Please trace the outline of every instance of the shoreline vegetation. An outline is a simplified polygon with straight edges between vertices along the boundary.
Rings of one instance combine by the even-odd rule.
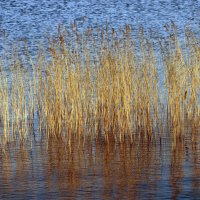
[[[175,143],[178,138],[184,137],[185,131],[183,131],[186,124],[198,130],[200,123],[200,42],[198,37],[189,29],[185,29],[183,42],[179,42],[176,24],[172,23],[166,26],[166,37],[161,35],[156,38],[148,31],[148,35],[142,27],[134,37],[130,26],[126,25],[124,29],[115,30],[107,25],[105,29],[96,29],[90,28],[80,33],[75,22],[70,31],[58,26],[58,36],[49,38],[48,48],[41,47],[35,59],[33,59],[26,44],[24,44],[24,55],[20,55],[16,47],[14,48],[11,55],[1,55],[0,69],[0,142],[2,146],[11,142],[23,142],[36,137],[55,138],[61,138],[70,146],[73,139],[84,140],[91,138],[97,140],[102,140],[107,143],[112,142],[123,142],[127,141],[132,144],[136,138],[140,139],[145,138],[150,140],[156,138],[162,138],[166,128],[170,128],[170,135]]]

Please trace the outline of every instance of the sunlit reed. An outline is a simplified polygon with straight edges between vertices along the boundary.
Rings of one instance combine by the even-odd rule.
[[[167,28],[168,37],[154,37],[142,28],[137,32],[136,37],[128,24],[124,29],[115,30],[108,27],[95,29],[91,28],[80,33],[75,23],[70,31],[59,26],[57,37],[49,38],[48,47],[41,48],[36,59],[32,58],[26,45],[24,55],[25,59],[21,58],[17,49],[13,50],[12,56],[2,55],[1,62],[0,98],[1,142],[18,141],[22,142],[36,133],[40,136],[62,138],[70,145],[72,137],[77,139],[91,137],[98,140],[103,138],[108,143],[112,141],[121,142],[128,140],[131,144],[135,138],[153,138],[161,135],[162,126],[169,126],[173,128],[173,135],[175,139],[181,136],[183,124],[187,120],[192,121],[194,126],[199,126],[199,97],[200,83],[199,74],[200,52],[199,41],[193,32],[188,29],[185,30],[184,42],[180,43],[176,27],[172,22]]]

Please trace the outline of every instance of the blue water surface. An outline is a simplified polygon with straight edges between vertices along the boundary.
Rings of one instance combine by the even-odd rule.
[[[160,31],[164,30],[163,25],[173,20],[180,29],[187,25],[191,26],[194,30],[198,31],[200,20],[200,1],[198,0],[140,0],[93,0],[62,0],[58,1],[52,0],[0,0],[0,27],[1,37],[5,31],[9,42],[24,39],[28,39],[33,46],[36,41],[43,39],[48,34],[56,33],[58,24],[64,24],[66,27],[70,27],[70,22],[77,21],[79,29],[83,26],[102,26],[105,25],[106,21],[113,27],[117,27],[124,26],[124,24],[129,24],[135,27],[142,25],[147,28],[151,28]],[[84,19],[85,21],[84,25],[83,24]]]

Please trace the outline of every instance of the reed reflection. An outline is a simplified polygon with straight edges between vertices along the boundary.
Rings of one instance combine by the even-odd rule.
[[[183,140],[177,140],[174,146],[164,145],[158,141],[150,141],[146,139],[134,140],[132,144],[126,142],[122,144],[111,143],[109,144],[98,140],[93,142],[89,139],[84,141],[73,139],[70,148],[68,144],[61,139],[50,138],[47,146],[41,143],[34,143],[32,150],[29,145],[14,146],[10,145],[5,149],[6,153],[1,150],[0,175],[0,193],[8,197],[14,192],[19,195],[26,194],[36,195],[40,192],[45,194],[53,192],[61,196],[67,196],[78,197],[84,194],[84,197],[109,198],[111,194],[115,197],[132,199],[130,197],[140,198],[147,197],[152,198],[156,198],[159,192],[159,183],[163,181],[171,187],[172,198],[175,199],[184,191],[184,178],[187,178],[189,172],[191,175],[191,185],[189,185],[193,191],[197,192],[199,188],[199,155],[200,150],[199,143],[199,136],[193,133],[190,137],[188,136]],[[169,179],[162,180],[163,170],[163,166],[170,166]],[[188,169],[186,164],[188,158],[191,163]],[[165,157],[170,154],[169,162]]]

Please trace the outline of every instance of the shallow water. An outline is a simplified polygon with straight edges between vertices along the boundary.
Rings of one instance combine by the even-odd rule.
[[[165,138],[157,141],[137,140],[132,144],[121,144],[116,145],[112,144],[96,143],[86,142],[84,147],[82,143],[74,142],[70,149],[63,141],[49,141],[48,146],[38,141],[33,143],[32,149],[29,144],[18,147],[7,147],[5,153],[1,152],[0,157],[0,199],[77,199],[180,199],[184,198],[195,199],[199,199],[200,195],[200,137],[196,134],[188,133],[184,140],[178,141],[174,147],[173,142]]]
[[[0,199],[114,199],[200,199],[200,136],[189,129],[185,131],[185,137],[175,143],[173,140],[165,137],[161,140],[149,141],[145,139],[137,140],[132,144],[108,144],[86,141],[85,145],[74,141],[71,148],[61,141],[49,141],[47,146],[46,142],[37,140],[20,146],[10,145],[0,149]],[[14,41],[27,39],[33,51],[38,45],[38,41],[43,41],[45,36],[56,33],[58,23],[64,24],[68,28],[71,21],[76,20],[79,28],[91,26],[105,26],[107,20],[112,27],[118,27],[122,26],[126,23],[136,27],[141,24],[145,27],[160,31],[164,30],[164,24],[174,20],[181,32],[185,25],[190,25],[194,31],[198,32],[200,20],[200,0],[159,1],[155,0],[148,1],[136,0],[123,1],[87,0],[81,1],[65,0],[61,1],[47,0],[36,1],[24,0],[18,1],[0,0],[0,49],[2,50],[4,38],[4,33],[6,33],[6,42],[10,44]]]

